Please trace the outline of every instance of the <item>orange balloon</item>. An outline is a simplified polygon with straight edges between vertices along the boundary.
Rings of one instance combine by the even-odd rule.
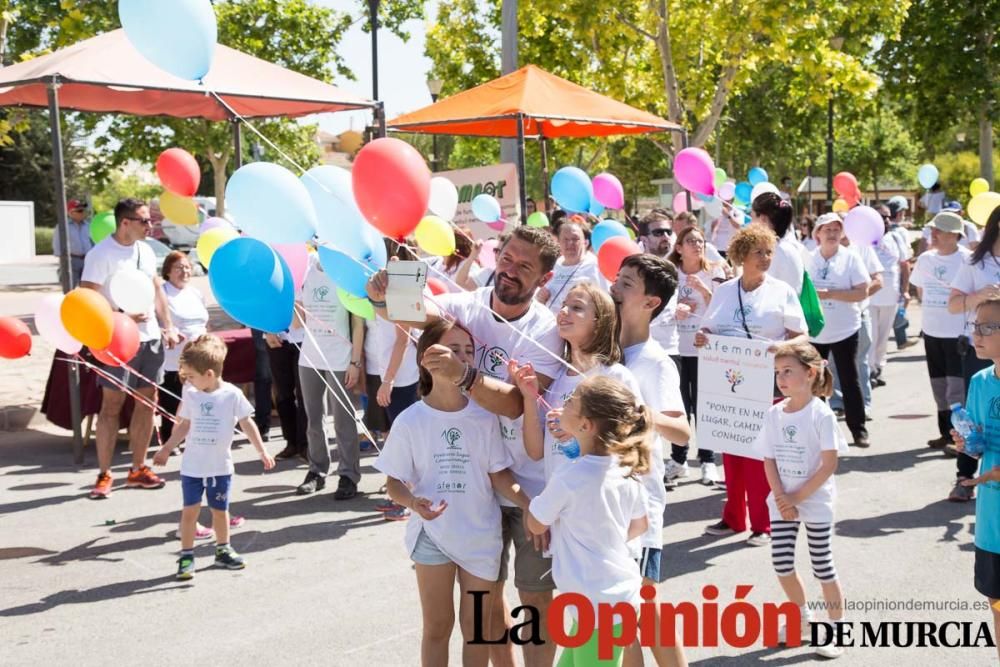
[[[105,349],[111,342],[114,330],[113,310],[105,297],[95,290],[84,288],[76,288],[66,295],[60,307],[60,315],[62,322],[68,333],[81,343],[93,349]]]

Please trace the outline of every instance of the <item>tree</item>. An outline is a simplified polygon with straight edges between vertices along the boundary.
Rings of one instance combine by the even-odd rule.
[[[944,144],[951,144],[949,135],[954,129],[972,123],[978,127],[980,174],[993,185],[994,175],[992,162],[994,125],[996,121],[998,89],[1000,85],[1000,42],[997,35],[997,25],[1000,21],[1000,0],[969,2],[962,0],[914,0],[898,38],[887,40],[877,54],[877,61],[888,90],[900,105],[916,136],[922,137],[925,155],[931,156]]]

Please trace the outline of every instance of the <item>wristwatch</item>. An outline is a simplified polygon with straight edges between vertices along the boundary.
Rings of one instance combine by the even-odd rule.
[[[350,365],[360,369],[362,368],[362,363],[359,361],[355,361],[351,360]]]

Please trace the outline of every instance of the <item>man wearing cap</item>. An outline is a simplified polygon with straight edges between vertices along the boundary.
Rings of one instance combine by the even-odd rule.
[[[958,341],[965,328],[965,313],[949,313],[948,306],[952,283],[963,265],[968,264],[971,252],[959,244],[964,232],[962,218],[955,213],[941,212],[924,228],[930,230],[932,248],[918,257],[912,276],[912,282],[918,289],[923,308],[922,325],[926,362],[937,411],[938,437],[928,441],[928,447],[942,449],[951,443],[950,405],[964,402],[965,394],[962,361],[962,357],[958,350]],[[972,500],[974,488],[962,486],[959,481],[974,477],[977,469],[977,461],[961,452],[957,462],[957,480],[948,500],[960,502]]]
[[[962,220],[963,226],[963,232],[958,241],[959,245],[970,250],[974,250],[979,241],[979,233],[977,227],[971,222],[962,218],[963,210],[962,205],[956,200],[946,201],[942,207],[941,211],[955,214]],[[929,224],[924,226],[921,240],[918,246],[918,254],[925,252],[928,248],[932,247],[931,228]]]
[[[90,236],[90,223],[87,217],[88,207],[86,202],[76,199],[71,199],[67,202],[68,226],[68,236],[71,272],[70,289],[79,285],[84,266],[85,255],[95,246]],[[53,253],[57,258],[61,256],[62,245],[59,230],[56,228],[53,238]],[[63,282],[62,265],[60,262],[59,267],[59,280]]]

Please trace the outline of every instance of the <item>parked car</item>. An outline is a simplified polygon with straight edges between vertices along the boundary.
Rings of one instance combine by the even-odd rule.
[[[152,249],[156,258],[156,265],[157,273],[160,274],[166,257],[173,249],[169,246],[156,238],[148,237],[144,240]],[[187,253],[189,259],[192,265],[192,273],[196,276],[202,276],[206,273],[204,268],[197,259],[197,252],[193,250]]]

